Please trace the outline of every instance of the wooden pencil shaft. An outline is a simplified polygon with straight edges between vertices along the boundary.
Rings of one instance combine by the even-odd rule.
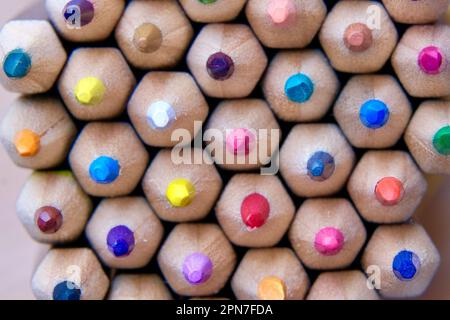
[[[92,209],[92,203],[90,199],[83,191],[70,171],[55,171],[53,172],[36,172],[31,175],[26,182],[16,202],[16,208],[19,218],[26,228],[29,234],[37,241],[47,243],[57,243],[70,242],[76,240],[83,231],[89,215]]]
[[[131,1],[127,7],[115,31],[115,37],[119,46],[127,58],[131,65],[141,69],[161,69],[175,67],[181,60],[194,34],[193,29],[189,21],[175,0],[157,1],[153,0],[151,1]]]
[[[23,94],[32,94],[45,93],[51,89],[62,69],[67,59],[67,54],[50,23],[44,20],[13,20],[4,25],[0,32],[0,61],[2,61],[2,70],[0,73],[0,81],[7,90]]]
[[[27,168],[36,169],[46,169],[55,167],[63,162],[77,133],[77,129],[59,99],[48,96],[24,96],[17,99],[13,102],[8,111],[1,124],[0,133],[1,140],[9,155],[16,165]]]
[[[199,220],[204,218],[209,214],[217,199],[222,188],[222,180],[213,164],[208,164],[203,162],[200,164],[175,164],[172,158],[172,152],[176,152],[176,150],[161,150],[155,157],[152,162],[143,179],[142,184],[145,195],[158,216],[164,220],[176,222],[185,222]],[[174,205],[168,193],[169,187],[174,181],[179,179],[183,179],[192,186],[192,196],[189,203],[185,205]],[[192,152],[185,150],[190,153],[189,159],[203,159],[204,153],[202,149],[193,149]]]
[[[105,40],[112,32],[119,20],[125,7],[125,0],[46,0],[46,9],[50,20],[60,35],[65,39],[72,42],[92,42]]]

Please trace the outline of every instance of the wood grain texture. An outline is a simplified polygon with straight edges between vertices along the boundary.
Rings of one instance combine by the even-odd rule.
[[[27,74],[21,78],[9,78],[4,71],[0,72],[0,82],[7,90],[23,94],[33,94],[44,93],[50,90],[57,79],[67,59],[67,54],[50,23],[44,20],[14,20],[4,25],[0,32],[0,61],[4,62],[8,54],[15,49],[22,49],[30,58],[31,62],[31,66]]]
[[[184,296],[208,296],[216,294],[221,290],[228,280],[236,264],[236,255],[232,247],[219,227],[214,224],[178,224],[171,232],[161,248],[158,255],[158,263],[165,278],[172,289],[177,293]],[[197,285],[192,285],[187,282],[183,275],[182,268],[185,258],[191,254],[199,252],[209,257],[213,265],[213,271],[211,277],[204,283]]]
[[[249,95],[256,86],[262,75],[267,65],[268,60],[264,51],[252,31],[248,26],[241,24],[211,24],[203,27],[190,49],[187,56],[187,65],[204,93],[208,96],[218,98],[243,98]],[[230,78],[223,81],[213,79],[207,72],[206,65],[209,57],[213,54],[218,52],[222,52],[226,54],[233,60],[234,66],[234,71]]]
[[[175,222],[184,222],[200,220],[206,217],[210,212],[216,202],[222,188],[222,180],[214,165],[214,164],[203,162],[200,164],[190,164],[186,163],[176,164],[171,160],[172,152],[180,152],[182,151],[163,149],[157,154],[153,160],[142,181],[142,185],[145,195],[158,216],[163,220]],[[194,186],[195,192],[194,198],[190,204],[184,207],[173,207],[168,200],[166,196],[166,191],[169,184],[175,179],[186,179]],[[193,149],[191,151],[187,150],[182,152],[184,157],[187,152],[189,159],[202,159],[203,156],[208,157],[206,153],[199,149]]]
[[[385,297],[390,298],[402,298],[415,297],[421,295],[426,289],[430,283],[440,263],[440,257],[439,253],[423,227],[420,224],[410,223],[406,224],[389,226],[381,226],[376,229],[365,249],[361,262],[365,271],[371,265],[380,268],[381,284],[380,294]],[[397,253],[402,250],[409,250],[415,253],[420,259],[420,268],[413,279],[409,281],[400,281],[394,274],[392,267],[393,260]]]
[[[301,51],[287,51],[278,53],[272,60],[263,80],[262,85],[264,95],[277,117],[285,121],[296,122],[307,122],[320,120],[327,112],[334,100],[339,88],[339,81],[335,73],[329,64],[326,58],[320,50],[305,50]],[[287,80],[297,73],[301,73],[306,75],[310,78],[314,85],[314,91],[310,99],[302,103],[298,103],[290,100],[286,95],[285,90],[285,85]]]
[[[76,119],[87,121],[111,119],[120,116],[125,109],[129,97],[133,91],[136,84],[136,80],[124,58],[119,50],[115,48],[81,48],[72,52],[69,61],[64,69],[58,82],[58,90],[68,109]],[[79,81],[88,77],[94,77],[98,79],[102,82],[106,89],[100,102],[92,105],[87,105],[80,103],[75,94],[75,90]]]
[[[289,231],[289,239],[293,248],[305,266],[312,269],[320,270],[341,269],[347,267],[353,262],[366,240],[366,230],[353,206],[348,200],[341,198],[331,198],[327,199],[309,199],[304,202],[299,209]],[[333,255],[324,255],[317,251],[315,247],[316,234],[323,228],[331,227],[337,229],[344,235],[344,243],[342,249]]]
[[[241,99],[235,100],[223,101],[215,108],[207,123],[205,131],[205,138],[209,143],[206,149],[211,153],[218,166],[227,170],[248,170],[258,168],[270,162],[272,155],[278,149],[280,136],[275,133],[279,133],[280,128],[275,117],[267,104],[264,100],[256,99]],[[226,142],[227,136],[235,129],[246,129],[250,131],[254,139],[249,141],[248,147],[249,151],[248,154],[235,154],[226,147]]]
[[[109,197],[126,195],[132,192],[138,184],[143,175],[149,159],[148,153],[136,135],[130,124],[119,122],[92,122],[85,126],[76,141],[69,155],[69,162],[72,169],[80,184],[86,193],[94,196]],[[119,162],[120,168],[120,173],[116,180],[108,184],[98,184],[90,177],[89,168],[91,164],[96,158],[101,156],[108,156]]]
[[[311,42],[321,26],[327,13],[327,9],[325,3],[321,0],[297,0],[291,1],[294,9],[284,23],[277,24],[273,22],[267,12],[272,0],[249,0],[246,9],[246,15],[249,22],[260,41],[266,46],[270,48],[302,48],[307,46]]]
[[[427,189],[427,183],[421,172],[408,153],[401,151],[367,151],[355,168],[348,182],[347,189],[355,205],[362,216],[365,220],[376,223],[400,223],[409,220],[421,202]],[[387,206],[378,201],[375,194],[375,189],[378,182],[385,177],[393,177],[401,181],[403,188],[403,195],[399,203],[395,205]]]
[[[42,261],[33,276],[32,282],[32,286],[35,297],[40,300],[52,300],[54,286],[63,281],[70,281],[80,288],[81,292],[81,300],[102,300],[106,295],[109,285],[109,279],[105,274],[98,260],[90,249],[82,248],[82,249],[77,248],[73,249],[51,249]]]
[[[339,191],[344,185],[353,168],[355,160],[354,152],[337,126],[332,124],[302,124],[294,127],[287,137],[280,151],[280,172],[286,182],[290,188],[296,195],[304,197],[314,197],[331,195]],[[307,165],[309,158],[318,151],[327,152],[334,158],[335,168],[333,173],[328,179],[321,181],[317,181],[312,179],[308,176]]]
[[[76,28],[69,26],[64,16],[64,9],[68,1],[66,0],[46,0],[46,8],[49,18],[61,37],[69,41],[76,42],[87,42],[102,41],[109,37],[119,20],[125,7],[125,0],[90,0],[94,7],[94,15],[93,19],[89,24]]]
[[[193,29],[189,21],[175,0],[153,0],[149,1],[135,0],[128,5],[115,31],[115,36],[119,46],[130,63],[137,68],[146,69],[157,69],[175,67],[182,58],[194,34]],[[161,35],[161,41],[160,45],[157,49],[150,52],[144,52],[134,45],[133,40],[135,36],[136,29],[145,24],[151,24],[157,28]]]
[[[22,167],[34,169],[46,169],[54,167],[62,163],[65,159],[70,148],[72,142],[77,134],[77,130],[69,115],[58,98],[47,96],[24,96],[15,100],[10,107],[0,126],[0,138],[4,147],[15,164]],[[21,156],[17,151],[15,145],[15,140],[19,132],[25,129],[30,130],[39,136],[40,144],[38,151],[34,156],[26,157]]]
[[[360,270],[351,270],[349,271],[327,272],[321,273],[312,286],[307,296],[307,300],[378,300],[380,299],[375,289],[369,289],[367,285],[367,278]]]
[[[202,23],[211,23],[224,22],[232,20],[236,18],[247,2],[247,0],[236,0],[232,1],[222,0],[217,0],[212,3],[204,4],[197,0],[180,0],[180,4],[181,4],[184,10],[191,20]]]
[[[238,300],[259,300],[258,291],[258,287],[261,281],[266,277],[273,276],[282,280],[285,285],[285,300],[302,300],[304,297],[309,287],[309,279],[301,263],[290,248],[269,248],[267,249],[252,249],[247,252],[241,261],[232,279],[231,284],[234,293]]]
[[[280,181],[277,176],[263,176],[256,174],[238,174],[233,176],[227,185],[215,207],[216,216],[222,228],[232,243],[239,246],[248,247],[268,247],[276,245],[285,234],[294,216],[295,211],[295,207],[293,202]],[[254,193],[257,193],[265,197],[269,203],[270,207],[269,215],[266,221],[261,227],[250,230],[244,222],[241,215],[241,206],[244,199],[249,195]]]
[[[450,174],[450,156],[446,156],[438,153],[433,144],[433,139],[437,131],[446,126],[450,126],[450,101],[426,101],[421,104],[414,115],[405,133],[405,140],[410,152],[423,171],[430,174]]]
[[[352,77],[343,89],[334,106],[333,112],[339,125],[352,145],[358,148],[376,149],[392,147],[398,142],[406,128],[412,114],[412,107],[406,95],[396,79],[389,75],[363,75]],[[389,113],[389,117],[387,121],[382,127],[375,129],[369,128],[363,124],[360,118],[360,109],[368,100],[377,100],[383,102],[386,106]]]
[[[341,72],[360,73],[368,73],[375,72],[381,69],[387,61],[395,47],[398,40],[398,35],[395,27],[386,11],[380,3],[373,1],[339,1],[333,8],[327,17],[319,34],[320,42],[330,61],[334,68]],[[367,50],[360,52],[353,52],[344,44],[344,36],[346,28],[350,25],[356,23],[366,24],[370,18],[368,7],[377,5],[380,15],[380,20],[379,27],[372,30],[373,43]]]
[[[159,220],[147,202],[143,197],[118,197],[116,198],[104,199],[95,210],[86,227],[86,235],[93,249],[99,256],[103,263],[111,268],[126,269],[132,269],[141,268],[147,265],[159,247],[164,231],[163,227]],[[128,255],[117,257],[108,249],[107,240],[108,234],[112,228],[118,226],[125,226],[133,232],[134,240],[134,247]]]
[[[172,140],[172,134],[178,129],[185,129],[189,134],[189,140],[181,143],[188,144],[195,137],[201,128],[201,123],[208,117],[209,107],[205,99],[191,75],[184,72],[151,72],[146,74],[139,84],[131,98],[127,108],[128,114],[136,130],[141,138],[146,144],[157,147],[171,147],[180,143],[176,134]],[[170,105],[175,113],[175,118],[165,129],[155,129],[150,125],[147,117],[147,113],[150,106],[159,101],[165,102]],[[201,122],[199,127],[194,125],[196,121]]]
[[[448,84],[450,80],[450,25],[435,25],[413,26],[407,29],[396,48],[391,58],[391,62],[396,74],[406,91],[413,97],[432,98],[444,97],[450,95],[450,87]],[[419,54],[422,49],[429,46],[433,46],[438,47],[443,56],[443,61],[440,73],[431,75],[423,72],[419,66],[418,61]]]
[[[33,173],[27,180],[23,188],[18,197],[16,207],[18,216],[30,235],[36,241],[47,243],[57,243],[70,242],[76,240],[82,233],[93,206],[90,198],[86,195],[77,182],[71,172],[67,171],[49,172],[38,172]],[[62,217],[62,226],[57,232],[50,234],[46,234],[41,231],[36,224],[36,211],[40,208],[45,206],[52,206],[60,210]]]
[[[113,279],[110,292],[107,300],[172,300],[172,296],[170,292],[159,275],[153,274],[120,274]]]
[[[381,0],[386,8],[395,21],[408,24],[426,24],[436,22],[446,11],[449,5],[448,0],[426,0],[422,1],[400,0]]]

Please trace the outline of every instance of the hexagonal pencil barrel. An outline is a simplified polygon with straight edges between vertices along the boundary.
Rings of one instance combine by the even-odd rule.
[[[180,3],[186,13],[192,21],[203,23],[211,23],[224,22],[232,20],[236,18],[239,14],[245,5],[248,0],[236,0],[232,1],[222,0],[179,0]]]
[[[178,155],[180,151],[174,150],[163,149],[155,156],[142,181],[142,186],[146,197],[158,216],[163,220],[175,222],[186,222],[199,220],[205,218],[209,214],[215,203],[222,189],[222,180],[214,165],[210,162],[206,162],[204,157],[209,157],[204,153],[202,149],[182,150],[182,155]],[[177,163],[182,159],[173,159],[173,157],[183,156],[184,162]]]
[[[58,98],[46,96],[25,96],[17,99],[13,102],[1,123],[0,128],[0,138],[2,143],[9,155],[16,165],[27,168],[36,169],[47,169],[55,167],[61,164],[66,158],[72,142],[77,134],[77,130],[69,115]]]
[[[110,197],[128,195],[136,188],[143,175],[149,159],[148,153],[131,126],[127,123],[117,122],[92,122],[86,125],[78,137],[69,155],[69,163],[75,176],[86,193],[90,195],[102,197]]]
[[[218,293],[225,285],[234,269],[236,262],[236,255],[233,248],[218,225],[212,224],[178,224],[171,232],[159,251],[158,258],[158,263],[161,270],[170,287],[178,294],[185,296],[209,296]]]
[[[113,278],[110,291],[108,296],[108,300],[172,300],[172,296],[169,290],[159,275],[155,274],[119,274]]]
[[[448,96],[450,95],[450,59],[450,26],[442,24],[435,25],[413,26],[407,29],[396,48],[391,58],[391,62],[395,72],[406,91],[413,97],[430,98],[436,98]]]
[[[117,42],[130,64],[137,68],[146,69],[157,69],[175,67],[182,58],[194,34],[193,29],[189,21],[175,0],[168,0],[164,1],[132,1],[127,7],[116,29],[115,36]]]
[[[16,208],[18,216],[24,226],[32,238],[39,242],[55,244],[66,243],[75,241],[82,233],[93,206],[91,200],[81,188],[70,171],[36,171],[28,178],[17,199]]]
[[[32,278],[32,286],[33,292],[36,298],[42,300],[102,300],[105,296],[108,290],[109,284],[109,280],[92,250],[85,248],[76,248],[72,249],[51,249],[47,254],[38,267]]]
[[[7,90],[23,94],[36,94],[46,92],[50,90],[58,77],[67,59],[67,54],[50,23],[44,20],[18,20],[11,21],[4,25],[0,32],[0,61],[2,61],[2,69],[0,73],[0,82]]]
[[[422,294],[426,290],[432,279],[440,263],[440,257],[439,253],[423,227],[418,224],[412,223],[388,226],[381,226],[377,228],[366,246],[361,262],[363,267],[378,287],[380,293],[383,297],[390,298],[401,298],[416,297]]]
[[[423,171],[432,174],[450,174],[450,101],[444,100],[435,100],[431,101],[426,101],[421,104],[415,113],[405,133],[405,140],[410,152]]]
[[[376,290],[374,287],[369,287],[367,278],[364,273],[358,270],[350,270],[346,271],[324,272],[320,274],[311,287],[306,300],[378,300],[380,299]]]
[[[190,49],[187,56],[187,63],[190,70],[204,93],[208,96],[218,98],[243,98],[249,95],[253,91],[261,77],[267,65],[267,59],[266,54],[251,30],[248,26],[240,24],[211,24],[203,27]],[[239,37],[234,36],[239,33]]]
[[[321,29],[319,36],[320,42],[331,63],[335,69],[342,72],[357,73],[368,73],[375,72],[381,69],[388,60],[397,43],[398,37],[397,31],[387,12],[381,4],[374,1],[341,1],[336,4],[328,15]]]
[[[116,26],[122,14],[125,7],[125,0],[46,0],[46,8],[49,18],[61,37],[72,42],[89,42],[102,41],[108,38]]]
[[[119,50],[115,48],[81,48],[72,52],[67,64],[62,73],[58,83],[59,92],[67,107],[74,117],[80,120],[88,121],[109,119],[117,117],[122,114],[125,109],[128,99],[134,89],[136,82],[135,78],[124,58]]]
[[[216,216],[223,230],[230,240],[236,245],[246,247],[267,247],[276,245],[286,233],[295,213],[295,207],[293,202],[277,176],[263,176],[256,174],[236,174],[231,178],[217,203],[215,208]]]
[[[272,48],[303,48],[310,44],[323,22],[327,13],[327,9],[324,1],[320,0],[249,0],[246,9],[246,16],[252,28],[261,42],[266,46]]]
[[[287,137],[280,151],[280,172],[286,182],[292,191],[298,196],[307,197],[327,196],[338,192],[345,184],[353,168],[355,160],[355,156],[353,150],[338,127],[332,124],[301,124],[294,127]]]
[[[352,145],[358,148],[365,148],[376,149],[392,147],[399,141],[406,128],[412,114],[412,108],[407,96],[395,78],[389,75],[363,75],[352,77],[347,83],[336,102],[333,111],[337,121],[346,136]]]
[[[148,145],[156,147],[170,147],[181,144],[189,144],[199,131],[203,122],[208,117],[209,107],[204,97],[191,75],[184,72],[150,72],[144,76],[130,99],[127,110],[132,123],[142,140]],[[181,141],[178,140],[179,134],[184,136],[185,132],[189,135]],[[195,122],[199,122],[196,126]]]
[[[324,117],[338,92],[339,88],[339,80],[322,52],[318,50],[304,50],[300,51],[292,51],[280,52],[272,59],[262,83],[264,96],[277,117],[285,121],[296,122],[300,121],[304,122],[317,121]]]
[[[260,99],[223,100],[214,110],[207,123],[205,133],[205,139],[208,142],[207,149],[211,154],[217,165],[224,169],[238,171],[255,169],[267,164],[271,161],[272,156],[277,152],[280,140],[280,128],[277,121],[266,102]]]
[[[322,270],[339,269],[345,268],[352,264],[365,242],[366,238],[366,231],[362,222],[353,206],[348,200],[341,198],[332,198],[328,199],[308,199],[301,205],[291,226],[289,233],[289,239],[294,250],[305,266],[312,269]]]
[[[141,268],[147,265],[157,250],[162,239],[164,230],[162,225],[147,202],[143,197],[117,197],[102,200],[94,212],[87,225],[86,230],[86,235],[93,249],[99,256],[103,263],[111,268],[128,269],[132,269]]]
[[[403,151],[367,151],[363,156],[355,168],[346,187],[355,205],[362,216],[365,220],[376,223],[398,223],[408,221],[420,204],[424,196],[427,189],[427,183],[425,178],[408,153]]]
[[[383,3],[390,15],[396,22],[408,24],[427,24],[436,22],[446,11],[448,7],[448,0],[430,0],[420,1],[398,0],[382,0]]]
[[[292,250],[287,248],[268,248],[266,249],[252,249],[247,252],[241,261],[231,281],[231,286],[236,297],[240,300],[299,300],[303,299],[309,287],[309,279],[301,263]]]

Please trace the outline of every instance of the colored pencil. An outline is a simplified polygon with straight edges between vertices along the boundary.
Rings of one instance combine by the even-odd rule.
[[[248,170],[258,168],[270,162],[272,156],[278,149],[280,137],[280,128],[273,114],[265,101],[258,99],[242,99],[236,100],[222,101],[214,110],[208,121],[204,137],[209,142],[207,149],[212,155],[217,165],[226,170]]]
[[[81,188],[70,171],[55,171],[51,172],[34,172],[27,180],[21,191],[16,204],[16,210],[19,218],[31,237],[38,242],[51,243],[62,243],[74,241],[80,236],[83,231],[88,218],[92,210],[92,203],[90,199]]]
[[[7,90],[23,94],[34,94],[43,93],[49,91],[55,82],[63,67],[67,58],[66,52],[52,27],[47,21],[41,20],[26,20],[18,21],[11,21],[4,25],[0,32],[0,59],[2,62],[2,72],[0,72],[0,82]]]
[[[222,0],[180,0],[180,3],[184,10],[191,20],[201,23],[213,23],[230,21],[235,19],[241,11],[248,0],[236,0],[232,1]]]
[[[441,101],[426,101],[421,104],[415,113],[405,133],[405,140],[410,152],[423,171],[432,174],[450,174],[450,100],[443,100]]]
[[[449,5],[448,0],[423,0],[419,1],[409,0],[381,0],[391,16],[396,22],[408,24],[427,24],[436,22],[446,11]]]
[[[440,254],[432,239],[415,219],[430,191],[428,175],[450,175],[450,0],[230,0],[41,0],[40,17],[27,18],[28,12],[0,27],[0,84],[7,90],[20,95],[11,105],[0,122],[0,142],[14,165],[32,170],[16,201],[17,218],[34,241],[51,247],[33,274],[31,288],[38,300],[256,300],[366,300],[423,298],[440,266]],[[239,306],[222,310],[184,305],[175,312],[186,315],[240,312]]]
[[[112,268],[128,269],[139,268],[146,266],[153,256],[158,248],[164,233],[163,227],[145,199],[141,197],[119,197],[102,200],[89,221],[86,228],[86,235],[93,249],[97,253],[104,264]]]
[[[450,66],[448,62],[450,59],[450,25],[438,25],[414,26],[407,29],[392,56],[391,63],[400,81],[407,92],[414,97],[430,98],[450,96]]]
[[[69,41],[76,42],[87,42],[102,41],[108,38],[114,29],[120,18],[125,7],[125,0],[46,0],[46,8],[49,18],[61,37]]]
[[[124,110],[129,97],[133,90],[136,84],[135,78],[119,50],[112,48],[81,48],[74,51],[71,55],[67,65],[62,73],[58,83],[59,92],[67,107],[74,117],[81,120],[97,120],[114,118],[120,115]]]
[[[325,3],[321,0],[249,0],[246,9],[246,16],[252,28],[261,42],[267,47],[272,48],[303,48],[310,44],[316,34],[321,26],[327,14],[327,9]]]
[[[77,129],[59,99],[47,96],[25,96],[17,99],[13,102],[1,123],[0,128],[0,138],[3,145],[14,163],[21,167],[35,169],[48,169],[59,165],[64,161],[70,148],[71,144],[77,133]]]
[[[365,154],[357,165],[350,178],[347,187],[353,202],[361,215],[365,220],[376,223],[399,223],[408,220],[413,214],[421,202],[427,190],[427,182],[421,172],[407,152],[399,151],[370,151]]]
[[[121,274],[113,278],[111,289],[109,293],[108,300],[173,300],[172,296],[170,292],[159,275],[153,274]]]
[[[191,24],[175,0],[168,0],[164,1],[156,0],[146,1],[134,0],[129,3],[115,31],[115,37],[120,48],[130,63],[135,67],[143,69],[165,68],[174,67],[179,63],[189,45],[194,33]]]
[[[379,226],[376,230],[369,242],[363,254],[361,262],[364,269],[370,275],[374,277],[378,277],[381,282],[379,292],[383,297],[390,298],[403,298],[416,297],[420,295],[426,290],[432,279],[440,263],[440,257],[439,253],[423,227],[417,224],[411,223],[409,224],[386,226]]]
[[[336,102],[334,108],[334,114],[340,127],[352,145],[358,148],[371,148],[371,149],[391,147],[396,144],[404,132],[412,114],[412,110],[411,105],[406,95],[395,78],[389,75],[362,75],[352,77],[347,83]]]
[[[177,294],[185,296],[205,296],[214,295],[222,289],[228,280],[236,264],[236,256],[232,247],[219,227],[214,224],[178,224],[171,232],[159,251],[158,258],[158,264],[165,278],[170,286]]]
[[[214,165],[203,161],[199,164],[195,164],[194,160],[203,157],[203,150],[199,149],[192,149],[192,151],[186,150],[186,154],[180,155],[192,161],[185,163],[175,163],[172,158],[172,152],[177,152],[179,151],[163,150],[159,151],[153,160],[143,179],[142,184],[144,192],[150,204],[158,216],[163,220],[175,222],[183,222],[199,220],[204,218],[209,214],[217,199],[222,189],[222,180]]]
[[[291,249],[285,248],[271,248],[267,249],[252,249],[247,252],[241,261],[231,281],[231,286],[236,297],[240,300],[299,300],[303,299],[309,287],[309,281],[308,276],[295,254]]]
[[[353,206],[348,200],[341,198],[330,199],[309,199],[304,202],[299,209],[293,222],[289,234],[289,238],[293,248],[305,266],[311,269],[325,270],[334,269],[341,269],[349,266],[355,259],[366,240],[366,230]]]
[[[335,69],[342,72],[357,73],[370,73],[378,71],[383,67],[391,55],[398,41],[398,35],[395,26],[384,8],[380,3],[373,1],[339,1],[333,8],[327,17],[323,25],[319,34],[320,42],[331,63]],[[371,6],[377,6],[376,11],[377,13],[376,18],[378,22],[373,25],[372,19],[374,9]]]
[[[237,174],[231,178],[217,203],[215,210],[216,216],[223,230],[232,243],[239,246],[248,247],[270,247],[275,245],[279,242],[286,232],[294,216],[295,210],[294,204],[278,177],[255,174]]]
[[[378,300],[380,299],[375,289],[368,288],[368,280],[364,274],[358,270],[348,270],[350,271],[327,272],[321,273],[312,286],[307,296],[307,300]]]
[[[323,54],[318,50],[305,50],[303,51],[286,51],[278,53],[271,62],[262,83],[263,91],[265,97],[277,117],[285,121],[301,122],[319,120],[325,115],[333,102],[339,88],[339,80]]]
[[[339,191],[344,185],[352,170],[355,160],[355,156],[353,150],[337,126],[332,124],[302,124],[294,127],[287,137],[280,151],[280,172],[290,189],[297,195],[303,197],[313,197],[330,195]]]
[[[120,122],[114,123],[92,122],[86,125],[76,141],[74,146],[69,155],[69,163],[78,181],[86,193],[94,196],[105,197],[123,196],[132,192],[138,184],[144,173],[149,159],[148,153],[129,124]]]
[[[190,137],[188,141],[181,141],[185,144],[189,144],[199,131],[202,124],[196,126],[194,122],[203,122],[207,117],[209,110],[208,104],[196,84],[194,80],[188,73],[180,72],[150,72],[142,79],[130,100],[128,106],[128,114],[133,125],[143,141],[150,146],[161,147],[170,147],[181,144],[175,130],[188,131]]]
[[[204,93],[208,96],[218,98],[242,98],[246,97],[253,91],[261,77],[267,65],[268,60],[263,49],[248,26],[239,24],[211,24],[203,27],[190,49],[187,56],[187,63],[190,70]]]
[[[98,260],[90,249],[82,248],[75,248],[73,249],[51,249],[47,254],[38,267],[32,279],[32,287],[35,297],[40,300],[102,300],[105,296],[108,290],[109,284],[109,279],[105,274]]]

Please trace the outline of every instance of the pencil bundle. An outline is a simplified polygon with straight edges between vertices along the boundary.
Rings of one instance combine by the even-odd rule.
[[[213,0],[46,0],[49,20],[18,20],[7,23],[0,31],[1,83],[8,90],[24,94],[13,102],[0,125],[0,140],[14,164],[34,170],[17,199],[17,214],[32,239],[53,245],[33,275],[32,286],[36,298],[59,300],[107,299],[160,300],[216,297],[265,300],[410,298],[420,296],[432,282],[440,261],[439,251],[423,227],[411,219],[427,193],[426,174],[450,174],[450,74],[450,26],[438,19],[447,12],[448,0],[431,1]]]

